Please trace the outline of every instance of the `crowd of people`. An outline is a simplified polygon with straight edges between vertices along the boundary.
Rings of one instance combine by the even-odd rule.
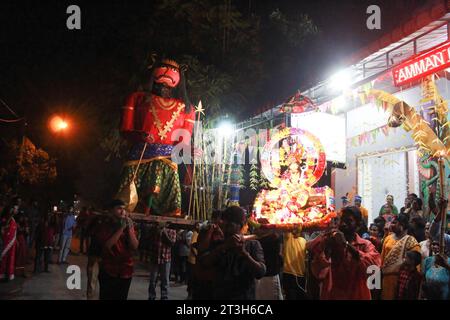
[[[181,230],[172,228],[164,223],[135,223],[125,209],[125,203],[115,199],[108,207],[110,212],[99,214],[88,208],[77,209],[72,205],[62,213],[42,211],[35,201],[26,206],[19,197],[1,207],[1,277],[7,281],[19,275],[25,275],[25,265],[34,252],[34,273],[48,272],[54,253],[58,264],[66,264],[74,234],[80,239],[79,254],[87,254],[87,299],[96,299],[97,284],[100,300],[127,299],[136,262],[140,260],[149,270],[148,300],[169,300],[170,282],[187,285],[186,298],[194,300],[224,299],[229,300],[287,300],[326,299],[386,300],[449,299],[450,273],[450,235],[444,234],[444,248],[440,248],[440,225],[442,209],[447,207],[447,201],[442,199],[432,209],[432,218],[424,216],[420,199],[411,193],[405,200],[405,206],[397,210],[392,196],[388,195],[376,218],[369,223],[367,209],[363,207],[361,197],[357,196],[353,205],[345,198],[339,213],[326,230],[303,232],[299,230],[284,231],[253,229],[251,224],[247,223],[248,215],[244,209],[236,206],[213,212],[210,220],[195,224],[192,229]],[[156,297],[158,281],[160,286],[160,296]]]
[[[286,299],[291,300],[314,299],[381,299],[386,300],[449,299],[450,273],[450,261],[447,256],[450,246],[450,235],[445,234],[445,253],[441,253],[439,245],[441,208],[446,208],[446,201],[441,200],[439,206],[433,207],[433,217],[429,222],[423,213],[421,199],[411,193],[405,200],[405,206],[399,210],[395,207],[393,197],[389,194],[373,222],[368,223],[368,210],[361,205],[362,198],[356,195],[354,205],[345,202],[338,216],[327,230],[307,233],[294,230],[287,232],[252,230],[246,222],[247,217],[244,210],[238,207],[231,207],[222,212],[214,212],[210,222],[202,225],[197,224],[193,231],[182,230],[177,232],[160,226],[148,234],[159,235],[143,247],[159,248],[155,254],[150,253],[150,263],[157,261],[151,272],[160,274],[161,280],[161,299],[167,299],[168,269],[182,280],[187,278],[189,299]],[[150,281],[149,298],[154,300],[156,281]],[[184,263],[188,246],[190,249],[187,269]],[[368,286],[368,278],[373,274],[373,284]],[[158,261],[165,255],[165,267]],[[153,280],[158,276],[153,273]]]
[[[436,207],[434,220],[424,223],[424,217],[418,213],[417,197],[412,193],[405,202],[405,207],[393,214],[393,198],[389,196],[379,215],[367,228],[367,217],[361,204],[361,197],[356,197],[355,205],[346,204],[327,230],[306,233],[299,230],[284,232],[253,230],[247,222],[247,213],[241,207],[232,207],[213,213],[210,221],[196,224],[193,230],[173,230],[163,223],[133,226],[126,213],[124,204],[119,202],[111,208],[117,218],[127,220],[119,238],[124,242],[119,247],[129,249],[115,252],[116,268],[127,270],[123,275],[108,273],[108,277],[131,278],[133,273],[127,268],[134,262],[131,257],[134,247],[138,248],[140,260],[148,266],[150,273],[148,296],[150,300],[156,300],[156,285],[160,282],[160,300],[169,299],[170,280],[187,284],[187,299],[199,300],[220,299],[232,300],[277,299],[297,300],[314,299],[383,299],[388,300],[449,299],[448,289],[450,282],[450,260],[439,250],[440,208],[447,205],[442,199],[440,206]],[[121,296],[107,296],[115,299],[126,298],[125,291],[129,289],[129,280],[123,286],[124,290],[115,290],[116,294],[122,292]],[[106,298],[103,294],[105,283],[103,278],[100,282],[100,298]],[[105,252],[100,256],[100,270],[109,270],[103,264]],[[445,235],[446,253],[450,247],[450,235]],[[372,286],[368,280],[372,274],[373,278]]]
[[[80,211],[73,205],[69,206],[63,205],[57,210],[39,204],[37,200],[24,201],[19,197],[0,200],[0,219],[1,229],[0,246],[1,252],[0,279],[6,282],[14,280],[16,276],[30,277],[25,268],[27,264],[33,264],[33,273],[50,272],[48,264],[68,264],[67,258],[72,246],[72,239],[75,233],[83,234],[84,222],[82,218],[92,212],[92,208],[84,208]],[[52,259],[55,253],[57,259]],[[84,252],[81,247],[80,253]]]

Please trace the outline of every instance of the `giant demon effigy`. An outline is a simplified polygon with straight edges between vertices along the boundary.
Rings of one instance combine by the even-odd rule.
[[[191,134],[193,129],[195,112],[188,100],[185,88],[183,70],[176,61],[165,59],[157,63],[151,68],[149,86],[143,91],[135,92],[130,95],[123,109],[121,128],[121,133],[132,145],[123,169],[118,197],[128,203],[128,210],[154,215],[175,216],[181,215],[181,188],[177,168],[177,164],[172,161],[171,156],[174,146],[179,143],[189,144],[181,138],[173,142],[172,135],[176,129],[184,129]]]

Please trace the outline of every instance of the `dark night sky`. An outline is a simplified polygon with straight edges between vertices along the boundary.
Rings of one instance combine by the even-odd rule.
[[[67,87],[82,95],[91,93],[87,87],[93,81],[102,81],[101,77],[94,71],[100,60],[111,59],[117,64],[127,64],[127,56],[118,56],[115,49],[127,45],[127,39],[117,37],[117,31],[130,29],[129,38],[133,39],[133,22],[146,16],[146,1],[114,1],[37,1],[30,2],[16,1],[1,1],[0,8],[1,27],[0,32],[1,49],[0,56],[1,83],[0,96],[9,101],[20,112],[26,111],[27,106],[16,104],[14,100],[18,94],[26,95],[36,101],[51,99],[51,96],[43,97],[41,92],[32,92],[33,83],[57,83],[59,88]],[[321,34],[306,45],[304,58],[306,71],[298,70],[299,79],[312,81],[319,79],[333,71],[340,59],[369,43],[394,27],[403,20],[408,18],[408,12],[427,1],[421,0],[403,0],[369,1],[364,0],[342,1],[317,0],[311,1],[286,1],[252,0],[251,5],[253,10],[261,14],[278,7],[283,11],[296,11],[308,13],[321,30]],[[65,10],[68,4],[79,4],[82,10],[82,31],[70,31],[65,28],[66,16]],[[369,4],[379,4],[382,11],[382,30],[368,30],[365,25],[367,17],[365,10]],[[293,81],[292,86],[286,89],[290,92],[305,84]],[[234,1],[244,7],[248,6],[248,1]],[[271,95],[278,96],[276,87]],[[50,95],[55,94],[49,90]]]
[[[144,21],[148,15],[148,1],[61,1],[33,1],[8,0],[0,2],[0,95],[14,110],[28,119],[28,133],[34,141],[51,151],[55,144],[47,140],[44,135],[46,118],[52,111],[63,112],[68,111],[82,119],[90,116],[76,110],[81,105],[95,105],[95,101],[110,94],[108,84],[114,79],[116,66],[118,70],[126,70],[131,74],[136,71],[125,48],[132,42],[137,21]],[[308,86],[334,72],[342,59],[378,38],[409,18],[408,13],[427,2],[423,0],[394,0],[380,1],[352,0],[332,1],[324,0],[304,1],[234,0],[235,4],[247,9],[250,2],[252,11],[265,16],[278,6],[283,12],[295,11],[307,13],[322,32],[305,46],[304,53],[299,58],[304,66],[299,70],[293,70],[284,83],[274,81],[270,83],[270,90],[254,105],[265,105],[277,102],[294,93],[297,88]],[[66,7],[71,4],[80,5],[82,12],[82,31],[69,31],[66,27]],[[380,5],[382,13],[382,30],[373,31],[366,28],[366,8],[372,4]],[[79,121],[86,125],[80,128],[76,139],[71,139],[71,144],[80,147],[90,138],[89,133],[93,123]],[[0,124],[0,134],[17,126]],[[110,110],[119,116],[119,108],[124,101],[117,101],[117,110]],[[0,106],[0,117],[5,117],[9,114]],[[269,45],[263,50],[271,50]]]
[[[110,67],[127,65],[128,57],[116,48],[125,46],[133,37],[134,21],[144,19],[147,14],[145,1],[35,1],[31,2],[15,1],[2,1],[0,5],[1,28],[0,33],[1,48],[0,53],[0,96],[7,101],[21,114],[28,113],[34,117],[33,109],[40,112],[53,103],[63,103],[68,100],[92,96],[95,91],[94,86],[104,80],[96,67],[106,60],[111,61]],[[252,0],[251,5],[252,10],[260,14],[267,13],[278,6],[282,11],[296,11],[308,13],[322,32],[305,46],[304,56],[298,58],[304,62],[304,70],[293,70],[289,83],[277,88],[276,84],[272,84],[273,91],[256,104],[265,104],[290,94],[297,88],[312,84],[333,72],[341,59],[387,32],[409,16],[406,13],[427,1],[421,0],[403,0],[369,1],[364,0],[342,1],[317,0],[313,1],[286,1]],[[64,10],[70,4],[79,4],[82,10],[82,31],[68,31],[65,26],[67,15]],[[382,31],[366,29],[366,7],[371,4],[379,4],[382,11]],[[128,32],[129,39],[118,37],[118,30]],[[234,1],[244,8],[248,7],[248,1]]]

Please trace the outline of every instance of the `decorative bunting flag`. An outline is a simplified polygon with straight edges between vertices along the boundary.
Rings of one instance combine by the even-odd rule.
[[[353,147],[357,147],[366,144],[372,143],[373,144],[376,142],[378,135],[382,132],[384,136],[389,136],[390,130],[393,130],[388,125],[384,125],[384,126],[379,127],[369,131],[361,133],[362,134],[347,139],[347,143],[351,145]]]
[[[381,127],[381,129],[384,135],[387,136],[388,136],[389,132],[389,128],[386,124],[385,126]]]

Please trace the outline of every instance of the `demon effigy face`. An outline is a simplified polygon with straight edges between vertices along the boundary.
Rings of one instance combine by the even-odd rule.
[[[154,70],[153,75],[156,83],[163,84],[171,88],[176,87],[180,81],[180,70],[179,66],[175,61],[171,60],[163,60],[161,65]]]

